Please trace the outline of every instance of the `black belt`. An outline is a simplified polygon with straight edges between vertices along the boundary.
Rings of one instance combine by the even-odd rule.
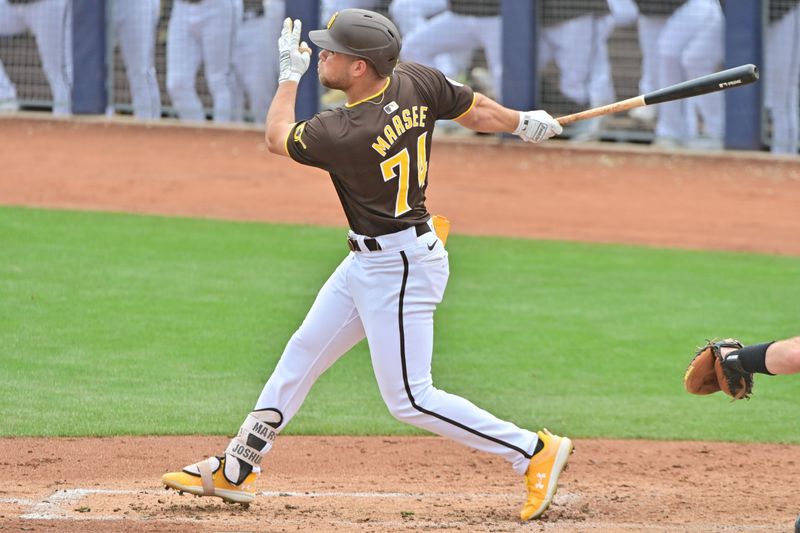
[[[367,250],[372,251],[378,251],[382,249],[376,238],[366,238],[363,242]],[[432,231],[428,223],[424,223],[414,226],[417,237],[421,236]],[[348,245],[351,251],[358,252],[363,251],[357,239],[348,238]]]

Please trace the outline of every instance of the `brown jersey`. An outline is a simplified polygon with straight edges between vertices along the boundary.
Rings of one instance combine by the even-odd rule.
[[[435,120],[457,118],[469,111],[474,103],[474,93],[470,88],[448,79],[437,70],[413,63],[402,63],[395,70],[382,90],[372,97],[344,107],[319,113],[307,121],[297,122],[286,139],[286,150],[290,157],[300,163],[321,168],[329,172],[351,228],[355,233],[371,236],[393,233],[427,221],[430,217],[425,206],[425,193],[428,182],[428,166]]]

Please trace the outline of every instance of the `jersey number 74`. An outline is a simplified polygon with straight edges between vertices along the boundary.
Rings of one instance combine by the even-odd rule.
[[[398,177],[397,169],[399,168],[399,183],[395,206],[395,218],[411,210],[411,208],[408,203],[408,194],[410,177],[411,161],[411,156],[407,147],[380,163],[384,183]],[[428,165],[426,145],[427,131],[421,134],[417,140],[417,173],[419,188],[422,189],[425,183]]]

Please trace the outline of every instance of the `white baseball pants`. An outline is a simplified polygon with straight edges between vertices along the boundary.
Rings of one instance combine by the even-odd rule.
[[[448,255],[433,231],[417,237],[414,227],[397,233],[377,238],[383,250],[350,253],[323,286],[303,323],[291,338],[257,402],[255,409],[274,408],[282,412],[284,425],[294,416],[317,378],[354,345],[366,337],[369,345],[372,365],[382,397],[392,415],[399,420],[452,439],[465,445],[504,457],[519,474],[525,473],[538,439],[536,434],[499,419],[464,399],[435,388],[432,383],[431,364],[433,345],[434,311],[443,296],[449,274]],[[351,234],[364,248],[362,236]]]
[[[797,154],[799,129],[798,125],[800,111],[798,103],[800,96],[800,4],[791,10],[781,19],[770,25],[766,42],[765,105],[770,109],[772,121],[772,139],[771,152],[778,154]]]
[[[486,57],[487,65],[492,75],[495,94],[502,95],[502,65],[501,16],[484,17],[461,15],[448,10],[434,16],[406,37],[401,54],[403,59],[439,68],[449,68],[447,63],[437,63],[437,57],[447,53],[451,59],[444,59],[457,68],[467,52],[470,57],[477,48],[483,47]],[[447,76],[454,77],[455,73],[442,70]]]
[[[30,30],[35,37],[44,72],[51,90],[53,102],[53,114],[62,116],[71,114],[72,49],[71,14],[70,3],[66,0],[40,0],[32,3],[11,5],[5,0],[0,0],[0,35],[15,35]],[[4,71],[0,76],[0,99],[16,99],[16,90]]]
[[[658,41],[661,33],[666,23],[668,17],[664,16],[652,16],[640,15],[638,22],[638,39],[642,56],[641,65],[641,76],[639,84],[639,94],[645,94],[661,88],[659,85],[659,70]]]
[[[245,91],[249,101],[249,109],[256,124],[264,124],[269,106],[277,89],[278,71],[278,49],[277,44],[285,15],[285,5],[283,0],[272,0],[267,4],[264,16],[244,20],[240,27],[237,36],[233,59],[237,82],[234,119],[238,121],[242,119],[244,107]]]
[[[392,19],[397,25],[405,40],[416,31],[424,28],[430,18],[448,9],[448,0],[393,0],[389,6],[389,11]],[[436,54],[432,65],[449,77],[454,79],[469,68],[472,58],[473,51],[470,47],[466,47],[462,50]],[[400,52],[405,59],[405,50]]]
[[[204,63],[204,72],[213,101],[213,118],[215,122],[230,122],[233,114],[235,81],[233,72],[232,57],[237,31],[243,15],[242,0],[203,0],[197,3],[175,0],[168,25],[167,44],[167,87],[172,103],[181,119],[192,121],[205,121],[203,106],[197,94],[195,79],[200,63]]]
[[[560,23],[543,28],[538,39],[537,68],[541,70],[546,67],[551,60],[555,61],[560,73],[560,83],[559,87],[562,94],[578,104],[589,104],[589,82],[594,54],[595,38],[594,18],[591,14],[570,19]]]
[[[690,79],[711,73],[718,69],[724,58],[724,16],[718,0],[687,0],[667,21],[659,37],[659,86],[663,88]],[[686,139],[697,135],[696,109],[703,121],[706,136],[716,140],[724,137],[724,97],[721,91],[686,100],[680,100],[660,104],[656,135],[676,139]]]
[[[608,40],[615,29],[616,21],[612,15],[593,17],[593,50],[588,87],[589,105],[593,107],[608,104],[615,101],[616,97],[611,70],[611,66],[608,48]]]
[[[132,104],[135,117],[142,119],[156,119],[161,117],[161,99],[154,61],[155,57],[156,31],[160,13],[160,0],[113,0],[111,11],[111,31],[119,44],[130,87]]]

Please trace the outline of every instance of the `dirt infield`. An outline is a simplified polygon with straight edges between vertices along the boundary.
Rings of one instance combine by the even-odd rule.
[[[515,519],[525,493],[521,482],[502,461],[437,438],[281,437],[266,461],[266,474],[257,483],[262,494],[249,509],[165,491],[159,485],[160,474],[221,450],[228,439],[196,436],[75,439],[0,438],[0,462],[12,481],[0,488],[0,531],[375,531],[652,531],[657,532],[790,531],[800,506],[796,491],[800,446],[681,442],[579,440],[555,503],[542,520],[524,524]],[[664,153],[629,147],[576,147],[557,142],[541,148],[482,140],[458,143],[436,142],[432,156],[429,206],[453,220],[453,233],[517,236],[800,255],[800,159],[730,154],[716,156]],[[0,120],[0,203],[345,226],[344,218],[327,176],[268,154],[258,131],[8,118]]]
[[[0,441],[4,470],[10,473],[15,485],[0,493],[0,530],[109,531],[294,531],[298,530],[375,532],[396,531],[650,531],[655,532],[790,531],[797,503],[794,474],[800,464],[800,447],[769,445],[746,446],[720,443],[580,440],[553,506],[539,522],[523,524],[515,518],[525,494],[521,482],[503,461],[438,438],[282,437],[265,460],[267,475],[258,480],[262,494],[249,509],[161,489],[157,482],[162,472],[224,448],[227,438],[173,437],[123,437],[96,439],[7,439]]]

